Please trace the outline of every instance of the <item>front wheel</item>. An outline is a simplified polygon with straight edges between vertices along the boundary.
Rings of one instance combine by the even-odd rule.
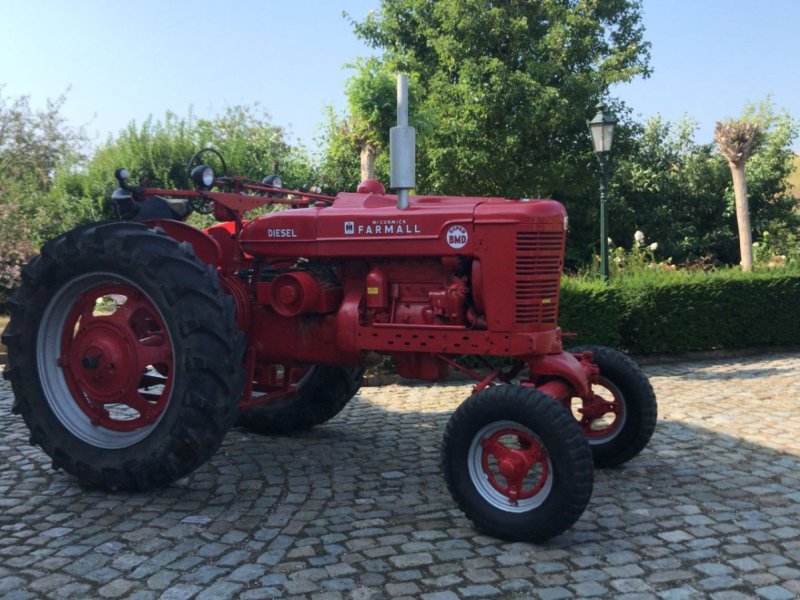
[[[449,490],[463,512],[481,531],[510,540],[541,542],[560,534],[574,524],[582,514],[590,498],[593,485],[593,469],[590,449],[581,429],[560,404],[542,392],[522,386],[503,385],[484,389],[474,394],[459,407],[448,422],[444,435],[442,451],[443,471]]]
[[[2,338],[9,350],[5,378],[10,379],[16,397],[14,411],[21,414],[31,432],[31,442],[40,445],[57,466],[76,476],[82,483],[114,489],[144,490],[170,483],[197,468],[215,452],[236,417],[236,406],[243,384],[241,361],[244,339],[236,327],[233,305],[218,283],[216,273],[194,256],[191,248],[140,224],[108,223],[81,227],[50,241],[24,271],[23,284],[11,299],[11,320]]]
[[[600,346],[582,346],[568,351],[578,354],[589,351],[593,353],[593,362],[600,368],[599,380],[591,385],[595,396],[589,400],[573,398],[573,412],[590,444],[596,467],[615,467],[637,456],[647,445],[655,429],[657,418],[657,405],[654,391],[647,377],[638,365],[627,356],[611,348]]]

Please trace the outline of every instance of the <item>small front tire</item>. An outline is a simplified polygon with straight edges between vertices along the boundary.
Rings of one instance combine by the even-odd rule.
[[[623,353],[607,347],[590,345],[570,349],[570,353],[581,354],[588,351],[593,353],[593,361],[600,369],[600,380],[592,385],[595,398],[590,401],[575,399],[580,405],[579,412],[575,415],[589,442],[593,455],[595,466],[603,468],[618,466],[637,456],[647,445],[654,432],[657,420],[657,405],[655,393],[647,377],[638,365]]]
[[[593,485],[593,468],[589,446],[579,427],[561,405],[542,392],[523,386],[504,385],[487,388],[472,395],[453,414],[445,430],[442,451],[443,472],[450,492],[461,509],[477,528],[491,535],[510,540],[543,542],[565,531],[579,519],[590,499]]]

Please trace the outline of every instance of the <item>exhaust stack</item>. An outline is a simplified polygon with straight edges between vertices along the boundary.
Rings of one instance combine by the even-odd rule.
[[[408,126],[408,77],[404,74],[398,74],[397,81],[397,126],[390,129],[390,188],[397,190],[397,209],[406,209],[409,204],[409,190],[415,188],[415,129]]]

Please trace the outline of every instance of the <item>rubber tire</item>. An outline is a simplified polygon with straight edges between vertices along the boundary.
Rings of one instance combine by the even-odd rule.
[[[590,444],[596,467],[603,468],[619,466],[638,455],[647,445],[655,430],[657,419],[657,403],[654,391],[647,376],[635,362],[623,353],[608,347],[593,345],[587,345],[569,349],[569,353],[593,352],[594,361],[600,369],[600,375],[614,384],[621,392],[626,412],[626,421],[616,436],[603,443]]]
[[[160,231],[135,223],[101,223],[79,227],[48,242],[22,272],[23,283],[9,301],[11,319],[2,338],[8,349],[8,362],[3,376],[11,382],[15,397],[13,412],[21,414],[31,433],[30,440],[52,458],[54,468],[61,468],[78,478],[81,484],[116,490],[148,490],[168,484],[192,472],[215,453],[235,419],[244,381],[241,363],[246,338],[236,329],[234,305],[219,285],[216,271],[199,260],[188,243],[180,244]],[[162,316],[172,341],[174,377],[172,393],[155,428],[143,439],[127,447],[106,449],[87,443],[70,432],[54,414],[43,391],[37,361],[37,331],[48,304],[57,292],[76,278],[93,273],[105,273],[126,278],[145,292]]]
[[[285,434],[297,431],[307,430],[326,422],[339,414],[361,387],[363,372],[362,368],[349,368],[338,366],[315,365],[313,371],[295,394],[278,399],[267,404],[249,409],[240,414],[237,424],[250,431],[260,434]]]
[[[514,541],[543,542],[565,531],[579,519],[591,497],[594,474],[590,449],[581,429],[564,407],[551,397],[533,388],[511,385],[486,388],[474,394],[461,404],[451,417],[444,432],[442,450],[442,469],[449,491],[460,508],[479,530],[496,537]],[[549,493],[540,505],[527,511],[515,513],[502,510],[492,505],[480,495],[470,475],[468,465],[468,453],[473,440],[483,427],[494,422],[512,420],[525,426],[538,436],[547,450],[553,468],[553,484]]]

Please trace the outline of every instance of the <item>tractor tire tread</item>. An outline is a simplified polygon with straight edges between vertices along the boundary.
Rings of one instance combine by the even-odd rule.
[[[23,271],[23,284],[14,293],[10,303],[11,319],[2,337],[9,350],[4,376],[11,381],[15,396],[15,406],[32,432],[32,440],[52,458],[53,464],[76,476],[83,485],[118,490],[144,491],[165,485],[192,472],[215,453],[238,414],[237,403],[245,383],[241,367],[245,338],[236,328],[232,303],[217,281],[216,273],[166,234],[140,224],[108,222],[81,226],[46,243],[41,252]],[[58,273],[78,269],[93,261],[120,264],[154,282],[171,306],[192,305],[190,314],[174,308],[170,313],[186,351],[175,355],[175,369],[182,373],[182,382],[176,382],[167,410],[177,412],[171,427],[162,421],[150,435],[132,446],[111,451],[98,451],[89,459],[93,447],[80,441],[62,427],[53,426],[56,418],[43,414],[49,412],[39,381],[35,358],[36,335],[29,305],[50,288],[50,280]],[[164,276],[164,268],[169,269],[171,279]]]
[[[601,368],[601,375],[605,376],[619,387],[625,397],[634,401],[628,408],[628,418],[636,420],[622,435],[604,448],[593,448],[595,466],[602,468],[616,467],[634,458],[646,447],[655,430],[657,422],[657,402],[655,393],[649,379],[636,362],[626,355],[609,347],[593,345],[584,345],[568,350],[572,353],[593,352],[594,362]]]
[[[448,490],[464,514],[483,532],[512,541],[542,542],[563,532],[577,521],[588,504],[593,489],[593,468],[591,452],[580,428],[564,407],[549,396],[535,389],[513,385],[501,385],[479,391],[466,400],[452,415],[445,429],[441,449],[441,462]],[[525,524],[518,516],[494,510],[487,511],[476,499],[468,477],[459,476],[458,461],[464,461],[471,437],[464,432],[478,431],[482,425],[493,420],[519,420],[527,426],[537,422],[538,428],[531,428],[548,444],[548,452],[555,448],[566,456],[567,467],[557,475],[570,491],[560,502],[550,504],[544,514],[530,516]]]
[[[240,414],[237,424],[254,433],[267,435],[272,434],[284,434],[311,429],[330,420],[341,412],[361,387],[363,379],[363,368],[352,369],[343,367],[318,365],[310,376],[310,380],[301,385],[299,391],[291,396],[279,399],[272,403],[248,409]]]

